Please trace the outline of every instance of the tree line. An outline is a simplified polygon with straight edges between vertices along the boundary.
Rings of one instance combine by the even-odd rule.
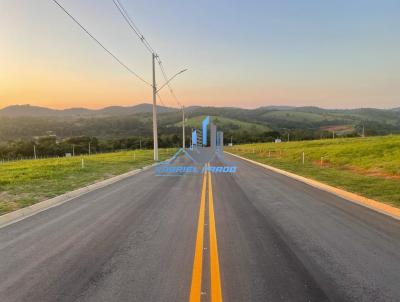
[[[64,139],[59,139],[54,136],[46,136],[35,139],[31,139],[25,140],[21,139],[0,143],[0,160],[11,160],[28,158],[55,157],[62,157],[68,154],[73,155],[92,154],[119,151],[120,150],[149,149],[153,149],[153,139],[149,137],[134,137],[110,139],[100,139],[96,137],[82,136],[72,137]],[[159,148],[176,147],[180,147],[182,140],[177,134],[161,134],[159,137]]]
[[[11,160],[28,158],[55,157],[62,157],[68,154],[72,155],[92,154],[109,152],[113,152],[121,150],[148,149],[153,149],[153,141],[152,137],[146,136],[141,137],[137,136],[122,138],[99,138],[92,136],[78,136],[61,139],[51,135],[35,138],[37,139],[19,139],[0,143],[0,160]],[[332,134],[326,131],[321,132],[302,130],[293,130],[288,132],[268,131],[251,133],[247,131],[231,131],[227,130],[224,134],[224,145],[231,143],[236,144],[272,142],[279,137],[283,141],[292,140],[308,140],[332,137]],[[182,145],[182,138],[179,134],[164,133],[159,134],[159,148],[180,148]],[[187,148],[190,143],[190,129],[187,129],[186,144]],[[355,136],[358,134],[350,134],[346,136]]]

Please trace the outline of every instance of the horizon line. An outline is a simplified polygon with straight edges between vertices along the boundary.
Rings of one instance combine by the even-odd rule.
[[[396,107],[345,107],[341,108],[333,107],[322,107],[315,105],[296,106],[288,105],[280,105],[273,104],[269,105],[252,107],[225,106],[213,106],[191,105],[184,108],[196,107],[200,107],[207,108],[205,107],[220,108],[234,108],[248,110],[255,110],[260,108],[271,107],[276,107],[299,108],[317,108],[327,110],[343,110],[366,109],[391,110],[400,108],[400,106]],[[126,108],[133,107],[146,104],[147,105],[152,105],[152,103],[142,102],[143,103],[134,104],[129,106],[123,105],[111,105],[103,107],[70,107],[58,108],[43,106],[32,104],[27,103],[23,104],[14,104],[5,106],[0,109],[1,111],[10,107],[25,106],[29,106],[34,107],[54,110],[61,111],[75,109],[81,109],[97,111],[95,110],[101,110],[112,107],[119,107]],[[158,107],[170,108],[175,109],[180,109],[179,107],[171,106],[164,106],[160,104],[157,104]]]

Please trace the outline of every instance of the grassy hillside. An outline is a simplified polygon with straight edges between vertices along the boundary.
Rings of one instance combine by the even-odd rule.
[[[270,111],[261,115],[266,119],[276,119],[288,121],[299,122],[308,122],[312,123],[317,122],[332,122],[338,119],[336,116],[329,114],[325,114],[309,112],[296,111],[292,110],[280,110],[276,111]],[[350,122],[349,118],[346,122]]]
[[[227,151],[264,163],[304,176],[324,182],[328,184],[400,207],[400,135],[379,137],[336,139],[300,142],[255,144],[241,145],[227,148]],[[302,155],[303,151],[305,155],[305,164],[302,163]]]
[[[107,178],[138,168],[148,165],[153,163],[153,150],[138,150],[136,151],[131,151],[101,154],[90,156],[33,160],[27,160],[4,163],[0,163],[0,215],[64,193]],[[160,159],[162,160],[171,156],[177,150],[173,149],[160,149]],[[81,163],[82,157],[84,160],[84,168],[82,168]]]
[[[267,126],[253,123],[245,122],[236,119],[228,118],[220,116],[210,116],[211,119],[220,129],[225,130],[225,129],[246,131],[250,132],[255,131],[259,132],[264,131],[268,131],[272,130]],[[190,118],[186,121],[186,127],[201,129],[202,122],[206,116],[205,115],[202,115]],[[182,122],[178,122],[173,126],[182,127]]]
[[[400,110],[367,109],[335,110],[313,107],[279,107],[273,106],[254,109],[207,107],[196,106],[187,108],[187,115],[189,119],[189,125],[198,127],[202,118],[207,115],[218,117],[224,131],[229,131],[235,138],[234,131],[258,132],[257,137],[262,138],[259,134],[268,131],[277,131],[284,135],[286,131],[298,132],[292,137],[298,139],[327,137],[332,127],[347,127],[343,134],[360,135],[364,126],[367,135],[378,135],[394,133],[400,133]],[[152,116],[147,105],[126,108],[118,107],[111,107],[84,114],[84,109],[73,109],[57,111],[40,108],[35,109],[22,107],[4,109],[0,115],[0,141],[23,139],[30,139],[35,136],[54,134],[61,138],[77,136],[95,136],[99,138],[123,138],[135,136],[146,137],[151,137],[152,125]],[[161,108],[158,117],[160,134],[180,134],[181,111],[173,108]]]

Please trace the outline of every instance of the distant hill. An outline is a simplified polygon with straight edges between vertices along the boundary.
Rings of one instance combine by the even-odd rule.
[[[266,110],[288,110],[296,108],[297,107],[291,106],[277,106],[271,105],[273,106],[269,106],[259,107],[259,109]]]
[[[228,118],[220,116],[210,116],[213,123],[217,125],[217,127],[223,131],[227,131],[234,129],[240,129],[244,131],[253,132],[258,132],[265,131],[263,132],[272,131],[269,127],[265,125],[247,122],[242,121],[235,119]],[[200,129],[201,127],[202,121],[205,117],[204,114],[199,116],[194,117],[187,119],[185,125],[188,127]],[[173,125],[178,127],[182,127],[182,123],[181,121]]]
[[[128,107],[120,106],[112,106],[99,109],[75,108],[63,109],[61,110],[29,105],[14,105],[6,107],[0,110],[0,116],[9,117],[47,117],[51,116],[58,117],[67,117],[96,116],[112,116],[127,115],[139,113],[144,113],[152,111],[152,104],[144,103]],[[178,109],[168,107],[158,106],[158,112],[162,113],[167,112],[172,112]]]
[[[19,116],[48,116],[55,115],[57,114],[57,110],[42,107],[26,105],[13,105],[4,108],[0,110],[0,116],[14,117]]]
[[[191,106],[186,108],[187,128],[199,127],[202,118],[207,115],[215,117],[221,128],[227,136],[241,137],[242,142],[274,136],[284,135],[290,132],[291,137],[299,139],[308,139],[331,135],[334,130],[337,135],[360,135],[364,128],[365,134],[370,135],[400,133],[400,108],[388,109],[361,108],[357,109],[327,109],[315,107],[267,106],[254,109],[246,109],[231,107],[213,107]],[[123,138],[135,136],[146,137],[151,137],[152,131],[152,104],[140,104],[131,107],[113,106],[95,110],[83,108],[74,108],[59,110],[27,105],[10,106],[0,110],[0,141],[20,139],[29,139],[35,136],[42,136],[51,133],[61,138],[84,135],[102,138]],[[182,116],[180,109],[158,106],[158,122],[160,135],[181,135],[180,125]]]

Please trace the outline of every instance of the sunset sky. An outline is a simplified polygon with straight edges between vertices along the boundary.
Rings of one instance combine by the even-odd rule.
[[[250,108],[271,105],[317,106],[331,108],[376,107],[387,108],[400,106],[400,0],[338,0],[332,1],[310,0],[195,0],[120,0],[151,44],[160,55],[167,72],[171,75],[184,68],[190,69],[173,81],[174,90],[183,104],[190,105],[234,106]],[[96,108],[114,105],[130,105],[151,101],[151,89],[127,72],[96,44],[51,0],[0,0],[0,108],[13,104],[29,104],[55,108],[82,107]],[[132,34],[111,0],[58,0],[108,48],[131,68],[147,80],[151,81],[151,57],[137,37]],[[165,105],[177,106],[166,89],[161,95]],[[158,83],[162,82],[158,72]]]

